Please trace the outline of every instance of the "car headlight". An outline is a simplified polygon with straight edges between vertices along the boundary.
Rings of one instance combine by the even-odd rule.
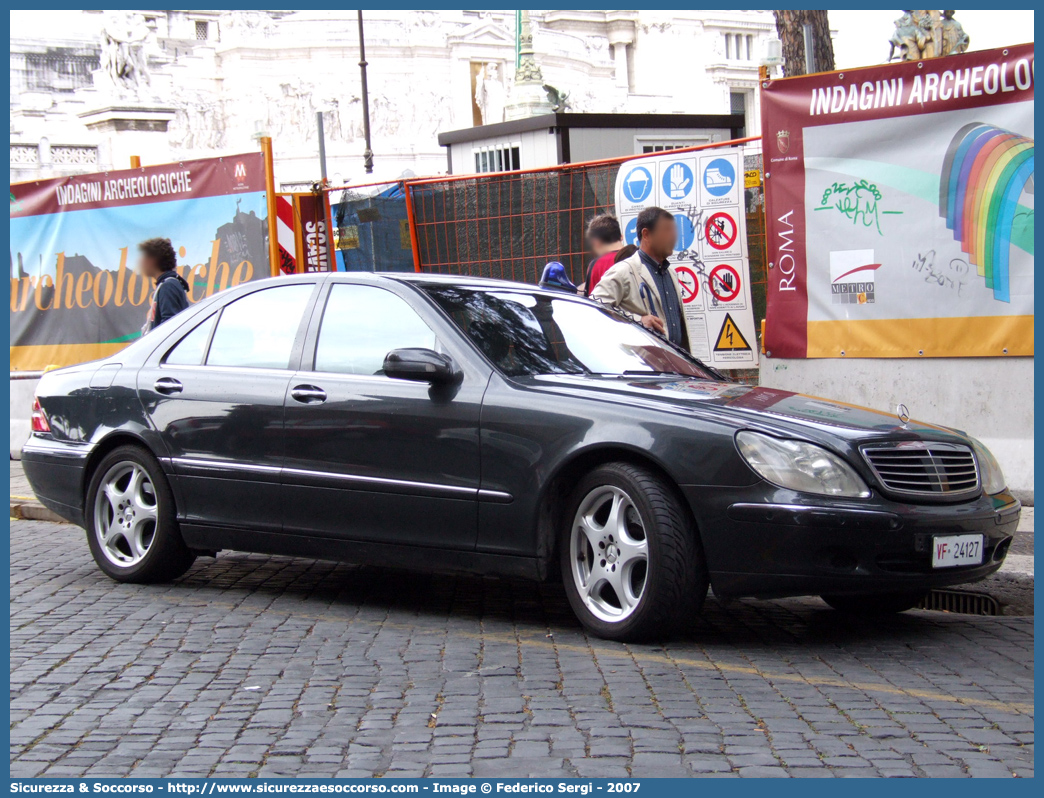
[[[822,495],[865,498],[870,496],[870,490],[854,470],[841,458],[824,448],[801,441],[776,438],[748,431],[741,431],[736,435],[737,446],[742,456],[754,471],[770,483],[792,490]]]
[[[998,462],[989,450],[978,440],[970,438],[978,462],[981,482],[984,492],[989,496],[1003,491],[1006,487],[1006,481]]]

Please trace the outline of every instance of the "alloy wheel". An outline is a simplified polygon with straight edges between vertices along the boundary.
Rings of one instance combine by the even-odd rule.
[[[115,565],[125,568],[137,565],[147,554],[155,537],[158,513],[156,492],[148,473],[137,463],[125,461],[114,464],[104,475],[95,500],[94,517],[95,533],[106,557]]]
[[[648,544],[645,525],[635,504],[628,494],[619,488],[606,485],[591,490],[580,504],[573,522],[570,540],[573,579],[579,595],[590,612],[603,621],[616,622],[624,620],[635,611],[644,593],[648,571]]]

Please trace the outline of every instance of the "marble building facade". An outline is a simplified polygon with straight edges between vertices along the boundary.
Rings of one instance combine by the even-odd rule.
[[[329,178],[336,183],[445,173],[448,158],[437,140],[438,133],[499,120],[511,98],[515,64],[515,12],[455,11],[373,11],[364,13],[375,173],[362,173],[363,142],[357,19],[355,11],[141,11],[11,12],[11,181],[128,167],[131,154],[148,164],[255,150],[257,135],[273,136],[277,184],[304,187],[319,177],[316,111],[323,111]],[[571,113],[712,114],[746,113],[748,130],[758,130],[757,71],[764,40],[776,34],[770,11],[532,11],[533,47],[545,80]]]

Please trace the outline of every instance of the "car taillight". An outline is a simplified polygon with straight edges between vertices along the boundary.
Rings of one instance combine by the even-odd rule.
[[[38,399],[34,397],[31,416],[31,428],[33,432],[50,433],[51,431],[48,421]]]

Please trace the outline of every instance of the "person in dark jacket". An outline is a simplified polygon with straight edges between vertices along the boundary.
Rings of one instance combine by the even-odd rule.
[[[154,238],[139,243],[140,254],[138,268],[141,275],[156,282],[142,334],[146,334],[189,306],[187,292],[189,287],[187,283],[176,271],[176,254],[170,240],[165,238]]]

